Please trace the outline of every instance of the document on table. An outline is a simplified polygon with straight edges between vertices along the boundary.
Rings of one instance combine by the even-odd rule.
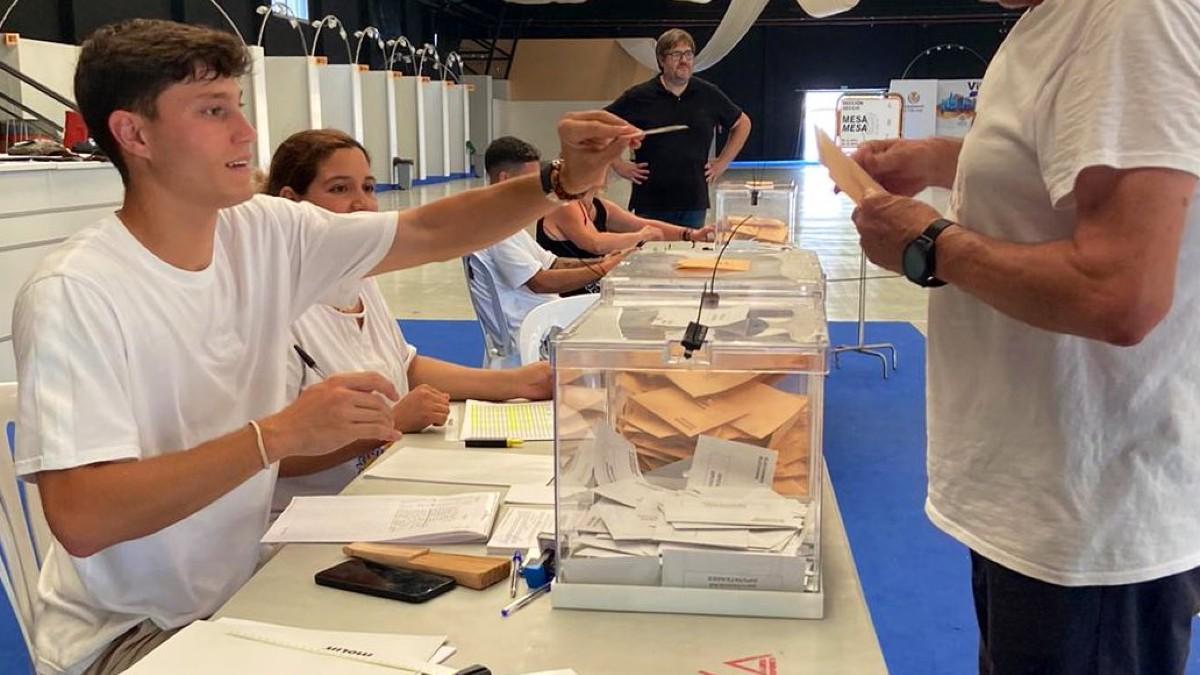
[[[479,439],[517,439],[525,441],[553,441],[553,401],[506,403],[495,403],[472,400],[468,400],[465,407],[460,436],[463,441]]]
[[[506,486],[521,484],[538,484],[545,485],[551,481],[554,475],[553,457],[544,455],[530,455],[498,450],[439,450],[405,446],[386,458],[372,464],[365,472],[365,477],[372,478],[455,484]]]
[[[376,675],[408,671],[416,667],[432,675],[447,675],[456,672],[454,668],[436,665],[436,656],[447,640],[445,635],[430,636],[312,630],[236,619],[223,618],[216,621],[196,621],[183,629],[126,671],[129,675],[207,675],[211,673],[321,673],[325,675]]]
[[[330,543],[364,541],[421,544],[443,544],[482,541],[488,537],[498,509],[499,495],[493,491],[442,496],[386,495],[296,497],[262,538],[263,543]]]
[[[488,555],[510,555],[516,550],[538,549],[538,535],[543,532],[552,534],[555,530],[554,509],[513,507],[505,511],[487,544]]]
[[[552,506],[554,502],[554,483],[547,484],[541,483],[530,483],[526,484],[514,484],[510,486],[504,497],[504,503],[513,504],[539,506]]]

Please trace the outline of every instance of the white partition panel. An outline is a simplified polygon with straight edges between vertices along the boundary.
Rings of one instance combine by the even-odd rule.
[[[463,80],[469,87],[468,97],[469,139],[475,147],[478,153],[474,160],[475,166],[479,174],[483,176],[482,155],[495,136],[493,105],[494,91],[492,77],[485,75],[466,75]]]
[[[313,57],[272,56],[265,57],[268,118],[271,154],[290,135],[299,131],[322,127],[322,117],[320,89],[316,61]]]
[[[497,137],[511,135],[526,141],[535,146],[545,158],[553,158],[558,156],[560,151],[557,127],[560,118],[567,112],[602,109],[610,101],[513,101],[497,99],[492,102],[495,121],[495,133]]]
[[[392,170],[391,166],[393,157],[400,156],[397,148],[396,101],[394,82],[391,71],[368,71],[361,74],[362,87],[363,143],[371,158],[371,170],[379,183],[393,183]]]
[[[22,72],[68,100],[74,100],[73,82],[75,66],[80,48],[74,45],[21,38],[15,34],[7,34],[0,42],[0,61]],[[66,106],[26,84],[6,75],[0,78],[0,92],[20,102],[60,126],[64,125]],[[26,119],[33,116],[25,114]]]
[[[0,381],[14,381],[16,376],[12,345],[11,317],[16,294],[41,259],[66,237],[109,214],[119,206],[123,193],[120,176],[111,164],[87,163],[25,164],[0,164],[0,195],[20,195],[20,199],[0,199]]]
[[[257,46],[248,46],[247,48],[251,56],[252,64],[251,70],[242,80],[243,97],[246,107],[245,114],[257,132],[254,150],[255,158],[255,165],[264,171],[268,170],[271,158],[270,130],[267,95],[267,79],[264,48]]]
[[[424,137],[425,142],[423,156],[425,160],[426,178],[440,178],[449,175],[446,159],[448,147],[447,113],[445,103],[446,84],[441,81],[427,81],[422,83],[424,118],[425,122]]]
[[[393,72],[396,113],[394,117],[397,139],[397,157],[415,161],[414,179],[423,179],[427,177],[424,147],[424,112],[422,79],[418,77],[405,77]]]
[[[449,175],[457,177],[463,177],[469,174],[466,145],[469,121],[467,117],[466,100],[467,88],[463,85],[452,84],[446,89],[448,128],[447,132],[448,144],[448,151],[447,160]]]
[[[322,64],[317,68],[320,86],[320,101],[323,127],[338,129],[350,135],[360,142],[363,141],[363,122],[361,82],[359,66],[351,64]]]

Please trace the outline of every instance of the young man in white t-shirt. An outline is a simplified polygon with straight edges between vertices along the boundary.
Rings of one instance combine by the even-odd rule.
[[[948,220],[910,198],[882,194],[866,198],[854,217],[870,260],[926,286],[948,285],[930,293],[928,514],[936,525],[971,549],[973,587],[981,633],[980,670],[986,673],[1183,674],[1193,618],[1200,604],[1200,361],[1188,355],[1200,328],[1200,213],[1194,205],[1200,161],[1200,5],[1193,0],[1016,0],[1004,4],[1033,7],[1017,23],[986,71],[973,129],[963,142],[941,139],[868,144],[855,157],[887,190],[909,196],[930,185],[954,188]]]
[[[542,248],[527,231],[521,230],[511,236],[477,253],[477,257],[492,273],[510,334],[517,334],[525,317],[534,307],[558,298],[558,294],[579,290],[593,284],[614,268],[624,257],[623,253],[610,254],[602,259],[578,260],[561,259]],[[495,139],[485,151],[485,167],[490,183],[497,184],[513,178],[538,172],[540,156],[536,148],[522,140],[508,136]]]
[[[238,79],[250,62],[243,46],[228,33],[163,21],[136,20],[100,29],[83,45],[76,72],[76,99],[92,134],[120,171],[127,190],[121,210],[70,238],[43,261],[20,292],[13,315],[19,389],[16,471],[39,485],[44,511],[56,539],[40,576],[34,636],[38,672],[116,672],[126,667],[176,628],[216,611],[254,572],[280,458],[322,454],[359,439],[395,440],[390,405],[375,393],[395,399],[394,387],[378,373],[335,375],[284,407],[289,326],[307,307],[335,288],[368,275],[451,258],[487,245],[557,207],[543,186],[566,198],[603,182],[608,163],[632,142],[636,131],[605,112],[568,115],[559,125],[565,161],[534,176],[467,193],[404,212],[339,216],[311,206],[253,194],[249,164],[254,131],[240,112]]]

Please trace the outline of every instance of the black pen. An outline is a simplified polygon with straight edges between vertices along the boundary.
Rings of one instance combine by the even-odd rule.
[[[304,364],[324,380],[329,378],[328,377],[325,372],[318,366],[313,358],[298,344],[293,344],[294,349]]]

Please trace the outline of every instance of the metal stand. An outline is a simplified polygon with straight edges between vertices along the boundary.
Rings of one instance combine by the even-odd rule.
[[[835,367],[840,368],[839,354],[847,352],[853,352],[871,356],[879,359],[882,365],[883,379],[889,379],[888,359],[883,352],[890,351],[891,357],[891,370],[897,370],[897,351],[894,345],[889,343],[866,344],[865,339],[866,312],[867,266],[867,259],[864,250],[861,254],[858,323],[858,340],[856,345],[850,345],[836,346],[833,350]]]

